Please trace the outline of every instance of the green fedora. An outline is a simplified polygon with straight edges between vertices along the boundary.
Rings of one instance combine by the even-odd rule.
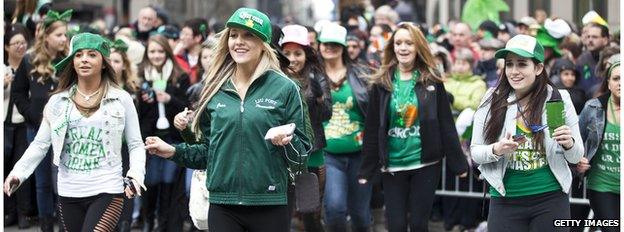
[[[536,38],[526,35],[516,35],[507,42],[505,48],[499,50],[495,53],[495,57],[500,59],[504,59],[510,51],[511,52],[521,57],[530,58],[536,60],[543,64],[544,60],[544,49],[542,45],[538,42]]]
[[[96,34],[88,33],[81,33],[76,35],[71,39],[70,44],[70,54],[54,66],[55,70],[58,72],[64,69],[67,64],[72,61],[74,56],[79,50],[86,49],[91,49],[100,52],[103,57],[109,57],[110,51],[110,45],[108,40],[101,36]]]
[[[226,24],[227,27],[234,27],[243,29],[247,30],[251,32],[265,42],[270,43],[272,35],[272,29],[270,20],[267,15],[255,9],[249,8],[238,8],[229,19]]]

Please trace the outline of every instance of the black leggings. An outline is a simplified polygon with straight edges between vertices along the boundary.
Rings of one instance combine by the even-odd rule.
[[[407,216],[409,211],[409,223],[410,231],[428,231],[428,222],[431,212],[436,189],[438,185],[441,174],[441,165],[439,161],[436,164],[413,170],[382,174],[382,182],[386,207],[387,223],[389,232],[400,231],[407,231]]]
[[[76,198],[65,197],[59,196],[59,212],[60,226],[63,231],[71,232],[114,231],[121,214],[124,202],[124,198],[122,194],[110,194],[104,193],[92,197]]]
[[[594,212],[594,219],[620,219],[620,195],[618,194],[606,192],[599,192],[588,189],[590,205]],[[600,227],[603,232],[620,231],[620,227]]]
[[[289,232],[288,220],[289,222],[288,205],[264,206],[249,206],[227,205],[210,204],[208,214],[208,219],[209,231],[228,232]]]
[[[570,205],[568,195],[561,191],[553,191],[545,193],[521,197],[495,197],[491,198],[490,203],[487,227],[488,231],[497,232],[501,231],[510,232],[525,232],[529,231],[533,232],[550,231],[569,231],[569,228],[561,227],[554,227],[554,219],[570,219]]]

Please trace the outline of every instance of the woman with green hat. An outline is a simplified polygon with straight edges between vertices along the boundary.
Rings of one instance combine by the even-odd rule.
[[[366,67],[355,64],[349,57],[346,40],[347,32],[345,28],[335,23],[328,23],[322,27],[319,37],[320,44],[319,49],[321,56],[331,88],[332,106],[332,116],[329,121],[323,123],[327,146],[325,148],[326,183],[324,196],[325,220],[329,231],[345,231],[347,224],[347,216],[350,216],[355,231],[366,231],[371,223],[370,200],[372,192],[371,184],[358,184],[356,177],[363,157],[361,153],[363,141],[364,121],[368,106],[368,91],[365,77],[369,71]]]
[[[72,51],[69,56],[58,63],[55,67],[60,72],[58,88],[53,92],[43,111],[43,119],[39,130],[34,140],[8,176],[4,184],[4,193],[11,195],[44,158],[51,145],[53,152],[53,163],[58,166],[59,219],[62,228],[67,231],[112,231],[119,219],[124,201],[124,194],[129,198],[140,195],[144,177],[145,157],[141,139],[137,114],[130,95],[118,87],[113,69],[108,60],[110,43],[98,34],[82,33],[75,36],[71,42]],[[125,138],[130,155],[130,167],[124,178],[122,168],[121,145]]]
[[[620,59],[607,67],[605,71],[605,77],[599,90],[599,97],[589,100],[581,113],[579,125],[581,129],[581,133],[585,146],[585,152],[586,156],[581,159],[576,168],[580,173],[587,173],[587,188],[591,207],[595,215],[594,219],[620,219],[620,119],[620,96],[621,92],[620,75]],[[601,231],[620,231],[619,227],[601,227]]]
[[[49,92],[56,88],[58,81],[53,65],[57,63],[67,55],[68,51],[67,24],[72,16],[72,9],[61,13],[49,10],[45,18],[38,25],[33,47],[27,53],[21,66],[16,70],[11,89],[11,95],[19,112],[26,120],[28,142],[32,141],[41,124],[43,109],[49,98]],[[56,198],[53,188],[54,183],[51,175],[55,172],[55,168],[51,163],[52,154],[48,154],[35,171],[38,213],[41,230],[45,232],[53,231],[54,220],[53,216],[55,209],[54,203]]]
[[[578,126],[578,118],[568,92],[557,90],[550,81],[544,67],[544,48],[533,36],[517,35],[508,41],[505,48],[497,51],[494,57],[505,59],[505,66],[498,85],[486,93],[474,117],[471,149],[472,157],[488,184],[491,197],[488,220],[488,229],[492,231],[568,231],[568,228],[554,227],[553,219],[570,219],[570,206],[568,194],[573,179],[568,165],[578,163],[583,153],[583,145]]]
[[[270,47],[271,35],[271,26],[269,18],[264,14],[254,9],[240,7],[230,18],[214,50],[213,62],[207,72],[203,91],[191,127],[184,130],[193,134],[195,143],[184,143],[172,146],[157,137],[148,137],[145,142],[147,150],[151,153],[171,160],[182,166],[194,169],[202,169],[206,170],[210,207],[208,211],[209,231],[288,231],[289,217],[287,204],[288,174],[296,174],[304,171],[308,152],[311,148],[306,129],[307,117],[298,85],[281,72],[276,52]],[[291,123],[291,129],[276,128],[268,133],[271,128]]]

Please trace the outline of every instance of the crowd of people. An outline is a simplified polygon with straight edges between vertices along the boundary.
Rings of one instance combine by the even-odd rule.
[[[239,8],[222,24],[195,17],[177,25],[160,6],[142,7],[134,23],[107,28],[100,23],[77,24],[71,20],[72,10],[57,12],[47,3],[32,12],[17,10],[4,27],[4,157],[5,227],[15,224],[22,230],[38,222],[42,231],[53,231],[56,223],[62,231],[169,231],[196,230],[189,215],[189,198],[194,170],[204,170],[210,205],[205,210],[209,231],[428,231],[430,221],[442,221],[447,231],[578,231],[583,228],[554,228],[553,219],[586,219],[591,208],[595,219],[619,219],[620,193],[620,65],[619,30],[610,29],[608,23],[593,11],[584,16],[581,25],[541,14],[500,22],[485,20],[472,29],[470,23],[452,20],[445,24],[428,25],[402,21],[392,6],[384,5],[371,12],[360,6],[345,7],[336,22],[320,21],[312,25],[272,23],[267,15],[252,8]],[[444,183],[466,191],[489,193],[489,200],[435,195],[436,190]],[[322,204],[312,211],[298,212],[300,191],[315,192]],[[301,190],[294,185],[301,173],[315,173],[319,188]],[[571,205],[568,197],[582,198],[586,188],[591,206]],[[268,137],[269,128],[293,124],[293,131],[280,130]],[[619,231],[619,227],[602,227],[601,231]]]

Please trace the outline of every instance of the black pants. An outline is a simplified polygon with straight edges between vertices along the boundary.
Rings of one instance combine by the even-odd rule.
[[[208,216],[209,231],[228,232],[288,232],[290,229],[288,225],[289,217],[287,205],[271,206],[248,206],[226,205],[210,204]]]
[[[606,192],[599,192],[588,189],[590,204],[594,212],[594,219],[620,219],[620,195],[618,194]],[[620,231],[620,227],[600,227],[603,232]]]
[[[72,198],[59,196],[59,217],[61,230],[69,232],[106,231],[114,231],[121,214],[124,202],[124,198],[122,194],[108,194],[104,193],[95,196],[82,198]]]
[[[4,171],[5,169],[4,177],[6,178],[8,174],[13,168],[15,164],[22,156],[28,146],[26,134],[27,131],[25,123],[4,125],[9,128],[5,128],[4,141]],[[5,207],[5,215],[16,213],[21,216],[31,215],[34,210],[34,202],[32,196],[34,193],[33,183],[32,178],[28,177],[21,185],[13,195],[9,198],[5,193],[4,197]],[[12,134],[6,134],[7,132]]]
[[[550,231],[569,231],[569,228],[558,227],[554,227],[553,219],[570,219],[570,205],[568,195],[561,191],[553,191],[545,193],[522,197],[494,197],[490,200],[490,204],[488,220],[488,231],[495,232],[503,231],[506,232],[525,232],[529,231],[533,232]]]
[[[436,189],[438,185],[441,174],[441,165],[439,161],[437,164],[424,167],[419,169],[392,173],[382,173],[382,182],[386,207],[388,229],[390,232],[399,231],[407,231],[408,219],[407,217],[409,212],[409,223],[410,231],[428,231],[428,221],[430,216]]]

